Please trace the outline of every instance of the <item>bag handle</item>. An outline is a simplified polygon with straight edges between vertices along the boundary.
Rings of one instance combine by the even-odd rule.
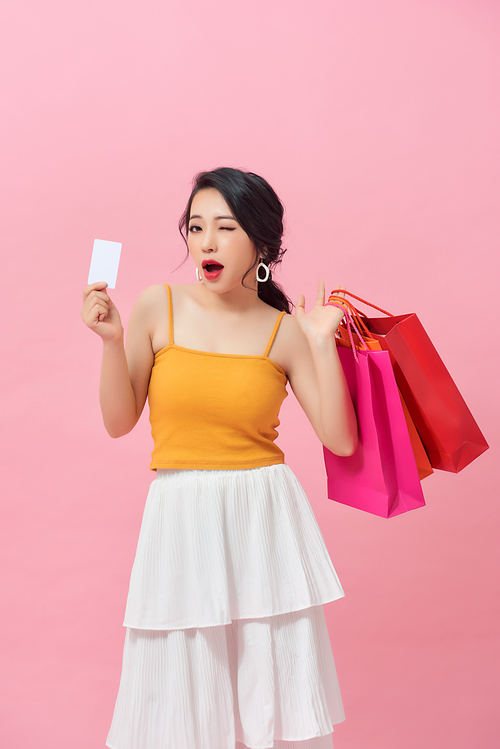
[[[337,302],[342,307],[345,305],[349,310],[353,318],[359,327],[363,332],[363,338],[376,341],[376,338],[366,325],[363,319],[362,313],[348,300],[341,296],[337,296],[333,294],[329,297],[329,302]]]
[[[360,341],[365,349],[368,350],[368,348],[352,317],[349,309],[345,307],[338,303],[329,301],[325,306],[335,306],[343,311],[350,342],[354,357],[355,361],[358,362],[359,361],[357,352],[352,333],[351,326],[353,327]]]
[[[373,308],[393,318],[393,314],[377,306],[350,292],[343,289],[337,288],[332,291],[330,295],[335,295],[340,293],[347,294],[357,300],[368,306]]]

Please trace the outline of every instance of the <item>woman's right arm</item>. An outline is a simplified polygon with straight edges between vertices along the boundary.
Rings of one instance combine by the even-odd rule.
[[[130,317],[127,336],[127,352],[124,347],[124,332],[118,311],[107,293],[105,283],[94,283],[85,289],[82,317],[86,325],[101,337],[103,342],[103,355],[100,386],[100,402],[105,428],[114,439],[130,432],[139,419],[146,401],[151,370],[154,360],[151,339],[154,319],[151,293],[148,288],[138,299]]]

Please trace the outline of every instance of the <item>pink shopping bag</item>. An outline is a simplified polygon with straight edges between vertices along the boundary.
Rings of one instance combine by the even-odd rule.
[[[324,457],[328,480],[328,497],[333,500],[384,517],[391,517],[425,505],[411,441],[388,351],[358,350],[356,358],[352,349],[339,345],[338,352],[357,414],[359,433],[359,443],[354,455],[345,457],[335,455],[324,447]]]

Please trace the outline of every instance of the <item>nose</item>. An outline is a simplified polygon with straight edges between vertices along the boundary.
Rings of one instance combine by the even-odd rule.
[[[201,248],[203,252],[216,252],[217,250],[216,238],[214,229],[207,227],[206,231],[204,232],[202,244]]]

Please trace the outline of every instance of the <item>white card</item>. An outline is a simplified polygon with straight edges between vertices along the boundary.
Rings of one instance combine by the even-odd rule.
[[[93,249],[88,280],[88,285],[98,281],[106,281],[109,289],[115,288],[122,245],[121,243],[97,239],[95,239]]]

